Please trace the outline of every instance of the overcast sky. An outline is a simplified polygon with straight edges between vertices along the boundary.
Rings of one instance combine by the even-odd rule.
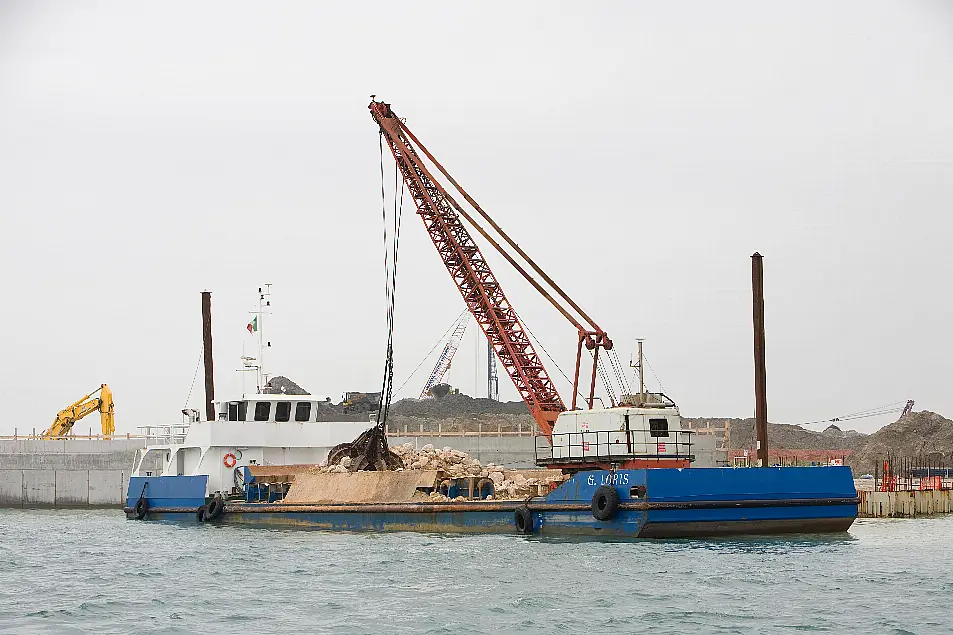
[[[913,397],[920,408],[953,415],[953,255],[953,4],[947,1],[864,2],[501,3],[1,3],[0,10],[0,253],[5,342],[0,370],[3,405],[0,434],[48,427],[57,410],[105,381],[114,389],[118,432],[178,419],[182,406],[202,407],[201,371],[189,396],[201,347],[200,290],[212,290],[217,395],[240,392],[239,356],[255,347],[245,328],[259,285],[273,283],[269,369],[337,402],[345,390],[378,390],[385,338],[378,133],[366,110],[370,93],[385,99],[474,197],[612,336],[625,363],[640,336],[655,374],[686,416],[748,417],[754,412],[749,255],[764,253],[769,417],[775,422],[812,422]],[[398,287],[396,373],[400,385],[464,307],[418,218],[405,216]],[[511,301],[563,370],[572,370],[575,331],[525,283],[491,257]],[[485,396],[485,348],[472,325],[452,370],[452,383]],[[399,395],[413,397],[427,377],[430,359]],[[882,416],[843,425],[869,431],[893,419]],[[517,393],[504,375],[500,394],[514,400]],[[566,401],[571,390],[552,367]],[[99,428],[94,416],[77,429]]]

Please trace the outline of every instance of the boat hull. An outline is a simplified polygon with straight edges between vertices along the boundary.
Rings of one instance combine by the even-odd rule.
[[[210,522],[233,525],[292,527],[334,531],[404,531],[458,533],[513,533],[645,538],[845,532],[857,516],[857,498],[849,468],[825,468],[715,469],[653,469],[581,472],[547,495],[523,501],[473,501],[378,503],[260,503],[232,502],[225,504],[222,514]],[[196,496],[197,483],[181,484],[192,488],[192,499],[184,492],[175,492],[175,477],[157,477],[167,481],[155,483],[131,483],[126,512],[129,518],[137,518],[136,504],[144,491],[155,491],[154,499],[146,498],[144,519],[197,522],[206,499]],[[619,505],[608,520],[596,519],[592,502],[600,487],[611,487],[619,494]],[[528,521],[520,531],[516,518],[521,512]]]

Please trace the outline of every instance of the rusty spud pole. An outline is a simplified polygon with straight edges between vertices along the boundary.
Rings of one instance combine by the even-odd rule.
[[[213,365],[212,344],[211,315],[211,291],[202,291],[201,296],[203,335],[204,376],[205,390],[205,403],[206,419],[209,421],[215,421],[214,394]]]
[[[761,467],[768,467],[767,416],[766,381],[764,306],[763,287],[763,260],[760,253],[756,252],[752,256],[752,282],[754,342],[756,417],[757,456]]]

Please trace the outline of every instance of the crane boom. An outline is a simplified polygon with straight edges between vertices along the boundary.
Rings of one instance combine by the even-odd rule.
[[[114,404],[111,390],[108,385],[102,384],[99,388],[86,395],[58,413],[52,425],[41,435],[47,439],[67,436],[75,423],[93,412],[99,411],[101,416],[102,434],[107,437],[113,435],[115,431]],[[99,397],[93,397],[98,391]]]
[[[441,382],[450,368],[454,355],[458,349],[470,320],[470,315],[466,313],[456,322],[451,336],[443,348],[433,369],[427,381],[421,391],[419,398],[423,399],[429,396],[431,388]]]
[[[435,180],[414,149],[401,123],[388,104],[372,101],[369,108],[401,172],[405,185],[415,202],[418,213],[440,256],[474,318],[480,326],[543,433],[550,436],[558,414],[567,410],[515,311],[508,300],[477,245],[459,217],[466,214],[443,187]],[[508,255],[503,253],[513,265],[519,267]]]

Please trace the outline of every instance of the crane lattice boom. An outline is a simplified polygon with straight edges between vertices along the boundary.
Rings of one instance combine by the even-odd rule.
[[[466,313],[456,322],[451,336],[443,348],[433,369],[427,381],[421,391],[419,398],[423,399],[430,396],[430,390],[436,385],[442,382],[450,368],[454,355],[458,349],[470,320],[470,315]]]
[[[434,178],[419,157],[389,105],[374,101],[369,106],[373,118],[379,126],[401,172],[405,185],[415,202],[418,213],[441,258],[467,305],[542,431],[549,437],[558,414],[566,408],[517,315],[470,234],[460,219],[460,206]]]

